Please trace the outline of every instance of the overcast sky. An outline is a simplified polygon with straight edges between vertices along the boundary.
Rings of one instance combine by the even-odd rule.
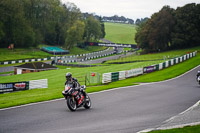
[[[69,2],[74,3],[79,9],[80,7],[81,12],[95,13],[95,14],[103,16],[111,16],[115,15],[122,16],[135,20],[138,18],[151,17],[152,14],[159,11],[163,6],[168,5],[172,8],[176,9],[178,7],[184,6],[185,4],[192,3],[200,3],[200,0],[60,0],[64,3]]]

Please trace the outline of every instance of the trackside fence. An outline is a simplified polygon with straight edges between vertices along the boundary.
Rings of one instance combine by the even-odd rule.
[[[103,73],[102,78],[102,83],[104,84],[116,81],[125,79],[131,77],[133,77],[144,74],[145,73],[149,73],[154,71],[158,71],[163,69],[174,65],[180,63],[193,57],[196,56],[197,52],[196,50],[195,52],[189,53],[180,57],[174,58],[159,64],[148,66],[141,68],[134,69],[123,71],[117,72]]]

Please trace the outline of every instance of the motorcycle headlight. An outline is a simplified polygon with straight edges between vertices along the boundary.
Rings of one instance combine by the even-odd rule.
[[[64,91],[68,91],[70,88],[71,87],[65,87]]]

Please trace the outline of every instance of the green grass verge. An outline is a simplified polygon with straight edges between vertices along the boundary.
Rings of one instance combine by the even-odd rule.
[[[160,130],[148,132],[151,133],[200,133],[200,125],[195,125],[197,126],[187,126],[183,128],[179,128],[164,130]]]
[[[47,53],[40,50],[40,49],[35,48],[25,49],[21,49],[23,48],[19,49],[9,50],[5,48],[0,48],[0,61],[2,61],[16,60],[25,59],[38,58],[42,58],[51,57],[55,55],[49,54]],[[70,54],[66,54],[68,55],[72,55],[81,54],[90,53],[98,51],[104,50],[107,48],[105,47],[94,46],[90,46],[85,49],[77,48],[79,47],[74,47],[70,50]]]
[[[124,64],[118,65],[105,66],[86,68],[79,68],[63,69],[47,71],[18,75],[14,75],[7,77],[0,77],[0,83],[14,82],[19,81],[27,81],[37,79],[43,79],[47,78],[48,80],[48,88],[46,89],[38,89],[16,92],[12,93],[2,94],[0,96],[0,108],[4,108],[19,105],[43,101],[54,99],[61,98],[63,97],[61,93],[63,89],[65,80],[65,73],[68,72],[72,72],[73,76],[77,78],[81,82],[79,83],[84,84],[84,77],[86,72],[97,72],[102,73],[109,72],[132,69],[133,68],[135,64],[134,63],[131,65]],[[137,84],[139,82],[153,82],[165,80],[179,75],[191,69],[200,64],[200,57],[199,55],[197,56],[192,58],[184,62],[159,71],[132,78],[111,83],[107,85],[103,85],[90,87],[87,88],[87,92],[93,92],[110,89],[113,88],[133,85]],[[140,62],[139,65],[137,62],[137,66],[139,66]],[[134,67],[137,68],[139,67]]]
[[[33,48],[27,49],[15,49],[12,51],[13,50],[9,50],[5,48],[0,48],[0,61],[16,60],[22,59],[35,58],[40,58],[45,57],[52,56],[52,55],[45,52],[41,51],[38,49],[31,49]]]
[[[14,74],[14,71],[11,71],[7,72],[0,72],[0,76],[2,74]]]
[[[112,42],[117,43],[132,44],[136,44],[135,39],[136,30],[136,26],[135,25],[127,24],[114,23],[110,23],[106,22],[105,24],[105,28],[106,34],[105,39],[106,39]]]
[[[173,78],[182,74],[199,65],[200,63],[200,55],[181,63],[176,65],[175,65],[165,69],[158,71],[147,74],[142,75],[137,77],[131,78],[125,79],[127,80],[122,80],[114,82],[111,83],[107,85],[99,86],[88,88],[88,92],[93,92],[97,90],[104,90],[118,87],[131,86],[140,83],[154,82],[161,81]]]

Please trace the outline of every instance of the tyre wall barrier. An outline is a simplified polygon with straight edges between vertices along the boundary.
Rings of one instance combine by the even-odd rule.
[[[197,52],[196,50],[195,52],[189,53],[180,57],[175,58],[165,61],[165,62],[154,65],[149,66],[141,68],[133,69],[124,71],[116,72],[104,73],[102,76],[102,82],[103,84],[116,81],[125,79],[127,78],[136,76],[144,74],[144,73],[148,73],[164,69],[165,68],[169,67],[182,62],[195,56],[196,56]]]

